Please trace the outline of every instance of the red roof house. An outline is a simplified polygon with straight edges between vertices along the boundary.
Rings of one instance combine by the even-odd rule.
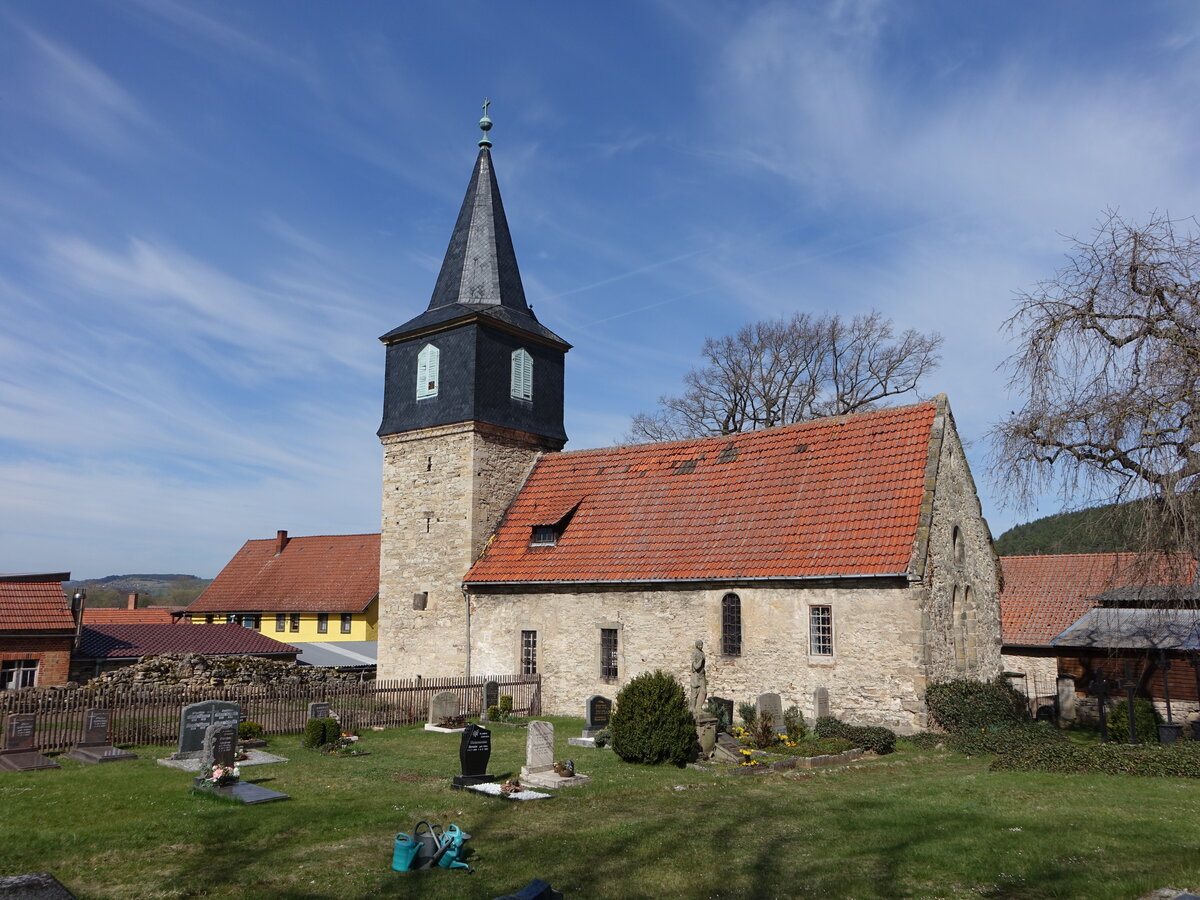
[[[68,680],[70,659],[76,628],[75,620],[63,597],[62,582],[70,579],[69,573],[0,576],[0,690],[63,684]]]

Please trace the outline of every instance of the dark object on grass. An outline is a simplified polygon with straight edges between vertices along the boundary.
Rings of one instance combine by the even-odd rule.
[[[0,897],[4,900],[75,900],[75,895],[66,889],[55,877],[48,873],[31,874],[0,877]]]
[[[518,892],[495,898],[493,900],[562,900],[564,894],[553,889],[550,884],[540,879],[534,879],[524,888]]]

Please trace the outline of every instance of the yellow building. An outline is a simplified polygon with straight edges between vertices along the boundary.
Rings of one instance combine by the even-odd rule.
[[[280,530],[274,540],[248,540],[201,595],[187,608],[186,615],[193,624],[235,623],[302,648],[300,662],[316,665],[349,666],[374,665],[377,638],[379,534],[290,537]]]

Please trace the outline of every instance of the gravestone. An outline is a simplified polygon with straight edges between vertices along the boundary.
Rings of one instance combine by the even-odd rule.
[[[36,714],[10,714],[5,718],[4,749],[0,751],[0,770],[19,771],[60,768],[59,764],[38,752],[34,742],[36,727]]]
[[[249,805],[289,799],[290,795],[268,789],[258,785],[240,781],[224,785],[217,785],[204,781],[203,776],[210,772],[214,764],[225,766],[235,766],[237,751],[237,722],[231,725],[227,723],[215,723],[205,729],[201,753],[201,776],[195,780],[193,789]]]
[[[311,719],[317,718],[317,719],[329,717],[331,712],[331,704],[326,701],[315,701],[308,704],[308,718]]]
[[[599,732],[609,727],[610,723],[613,704],[612,700],[600,695],[592,695],[585,701],[585,727],[583,733],[583,737],[593,737]]]
[[[453,778],[451,787],[460,788],[469,785],[494,782],[495,778],[486,771],[491,752],[491,732],[471,722],[465,727],[460,742],[460,754],[461,774]]]
[[[220,765],[224,767],[231,767],[236,764],[237,746],[237,728],[222,724],[215,724],[208,727],[205,732],[202,750],[202,759],[201,772],[210,772],[213,765]]]
[[[824,687],[819,687],[814,690],[813,700],[814,718],[830,716],[829,697],[828,690]]]
[[[573,775],[563,776],[554,771],[554,727],[552,723],[540,721],[529,722],[527,733],[527,750],[526,763],[521,770],[520,780],[523,785],[553,788],[562,787],[585,783],[591,779],[587,776],[577,773]]]
[[[757,710],[760,720],[765,713],[773,716],[774,729],[777,734],[786,734],[786,728],[783,721],[783,710],[780,695],[772,692],[759,694],[757,702]]]
[[[236,731],[240,720],[240,706],[236,703],[214,700],[187,705],[181,709],[178,751],[170,758],[177,759],[200,758],[203,749],[205,732],[212,725],[229,725]]]
[[[463,727],[443,726],[441,722],[452,721],[461,715],[461,710],[458,696],[455,692],[444,691],[436,694],[431,698],[428,718],[425,726],[426,730],[448,733],[458,733],[463,731]]]
[[[727,726],[733,725],[734,721],[735,704],[733,700],[716,696],[708,697],[708,703],[713,704],[721,708],[724,714],[724,721]]]
[[[66,755],[70,758],[86,763],[93,764],[133,759],[137,759],[136,755],[114,747],[110,739],[111,712],[107,709],[92,708],[85,711],[83,724],[84,732],[83,740],[75,745]]]
[[[483,687],[483,709],[485,714],[490,707],[499,706],[500,687],[497,681],[486,681]]]
[[[726,732],[717,733],[715,745],[713,749],[712,758],[731,763],[741,763],[745,758],[741,752],[743,745]]]

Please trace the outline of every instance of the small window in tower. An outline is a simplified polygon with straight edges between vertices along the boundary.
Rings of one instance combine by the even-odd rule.
[[[512,352],[511,371],[511,396],[516,399],[527,400],[532,400],[532,379],[533,359],[524,348]]]
[[[416,399],[423,399],[437,396],[438,392],[439,368],[439,359],[440,353],[437,347],[429,343],[418,353],[417,360],[416,389]]]

